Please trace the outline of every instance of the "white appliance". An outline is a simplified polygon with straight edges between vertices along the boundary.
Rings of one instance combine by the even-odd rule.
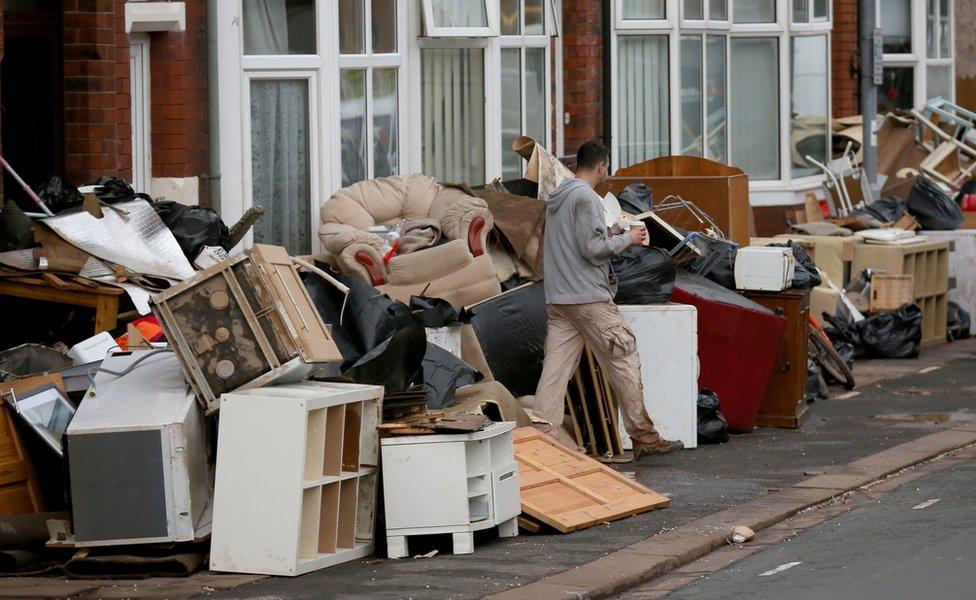
[[[103,331],[90,338],[82,341],[72,346],[68,352],[68,356],[73,360],[75,365],[79,365],[102,360],[112,351],[119,349],[118,345],[115,340],[109,332]]]
[[[794,274],[795,264],[792,248],[751,246],[738,250],[735,261],[734,274],[736,287],[742,290],[765,291],[780,291],[787,288],[791,285]]]
[[[513,422],[492,423],[479,431],[463,434],[444,434],[388,437],[382,440],[382,462],[388,553],[389,558],[408,557],[407,536],[452,533],[454,554],[473,553],[473,532],[497,526],[500,537],[515,537],[518,531],[517,518],[521,511],[519,490],[520,480],[512,441]]]
[[[210,569],[215,571],[293,576],[373,554],[377,488],[378,436],[383,388],[379,386],[308,381],[296,384],[242,390],[221,394],[221,401]]]
[[[66,431],[71,490],[74,546],[99,546],[196,540],[210,533],[213,476],[204,420],[201,410],[185,381],[176,356],[168,351],[146,356],[153,351],[143,350],[116,354],[106,357],[100,369],[121,373],[132,366],[131,371],[121,376],[99,371]]]
[[[694,306],[678,304],[656,305],[623,305],[618,306],[627,324],[635,334],[641,361],[641,376],[644,389],[644,405],[663,438],[681,440],[686,448],[697,448],[697,399],[698,393],[697,310]],[[622,443],[625,449],[632,448],[631,441],[624,428],[622,418],[618,418]]]
[[[940,231],[928,230],[921,232],[927,237],[935,241],[950,241],[949,268],[950,288],[948,294],[948,300],[956,302],[969,313],[972,318],[976,320],[976,229],[962,229],[951,231]]]

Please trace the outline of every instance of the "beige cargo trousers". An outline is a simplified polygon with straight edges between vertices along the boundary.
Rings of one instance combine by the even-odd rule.
[[[584,346],[590,348],[602,371],[609,381],[622,414],[626,430],[635,444],[656,445],[661,439],[644,406],[640,359],[636,347],[636,337],[625,323],[617,306],[611,300],[600,302],[570,305],[547,304],[548,325],[543,369],[537,389],[533,410],[534,415],[550,424],[544,431],[575,448],[575,443],[561,427],[564,417],[567,385],[579,366]]]

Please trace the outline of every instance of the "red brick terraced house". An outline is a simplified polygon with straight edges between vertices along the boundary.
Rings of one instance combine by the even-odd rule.
[[[573,153],[584,140],[601,137],[612,148],[614,168],[669,154],[700,155],[742,167],[747,173],[760,231],[810,191],[820,194],[821,180],[802,156],[825,157],[830,146],[829,117],[858,113],[858,4],[853,0],[198,0],[163,2],[111,0],[2,0],[2,154],[32,183],[57,173],[78,186],[103,175],[120,176],[154,196],[213,206],[231,223],[255,203],[269,209],[252,234],[255,240],[285,244],[294,253],[318,253],[318,206],[338,188],[366,178],[421,171],[443,180],[477,184],[520,176],[523,164],[510,149],[513,138],[528,134],[560,155]],[[971,41],[955,39],[955,13],[974,14],[974,0],[881,0],[878,10],[885,43],[881,106],[916,107],[933,95],[973,100],[975,67]],[[15,184],[6,178],[3,189],[15,196]]]

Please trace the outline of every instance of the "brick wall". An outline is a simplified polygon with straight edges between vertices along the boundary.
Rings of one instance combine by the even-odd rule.
[[[832,61],[832,93],[833,115],[839,117],[859,114],[859,83],[858,4],[857,0],[835,0],[831,53]]]
[[[88,183],[103,175],[120,177],[132,181],[132,127],[129,52],[129,38],[124,26],[125,0],[64,0],[65,146],[65,179],[77,185]],[[208,129],[207,82],[206,2],[199,0],[186,2],[187,29],[183,32],[159,32],[151,34],[150,53],[150,88],[153,177],[200,177],[200,203],[207,204]]]
[[[603,66],[602,9],[601,0],[563,0],[563,30],[564,96],[565,110],[569,115],[569,123],[564,126],[565,146],[563,151],[567,154],[574,154],[580,145],[587,140],[604,137],[603,110]]]

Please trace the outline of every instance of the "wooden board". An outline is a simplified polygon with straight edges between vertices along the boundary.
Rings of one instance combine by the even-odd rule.
[[[0,514],[39,513],[42,509],[41,498],[34,470],[29,457],[26,453],[14,423],[12,409],[0,398]]]
[[[531,427],[521,427],[513,432],[515,458],[519,465],[521,505],[523,513],[562,532],[569,532],[659,508],[668,507],[670,500],[589,457],[565,447],[552,438]]]

